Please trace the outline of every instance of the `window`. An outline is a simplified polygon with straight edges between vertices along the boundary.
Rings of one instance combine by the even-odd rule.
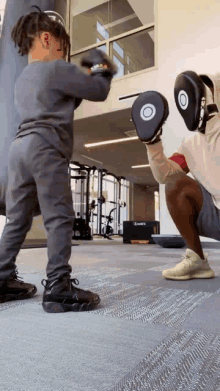
[[[125,67],[121,61],[114,55],[113,56],[113,60],[117,66],[118,67],[118,71],[116,75],[113,77],[120,77],[124,76],[125,72]]]
[[[90,2],[86,0],[80,0],[80,2],[74,2],[74,0],[70,0],[70,32],[72,52],[71,53],[71,60],[76,63],[75,59],[82,57],[84,52],[96,47],[102,50],[111,57],[118,67],[118,73],[113,77],[116,78],[148,68],[153,67],[155,63],[154,42],[154,0],[148,0],[146,3],[141,0],[112,0],[108,1],[94,0]]]
[[[1,39],[3,25],[5,10],[6,4],[6,0],[1,0],[0,3],[0,37]]]
[[[110,43],[110,50],[111,56],[119,68],[120,73],[115,76],[119,77],[121,76],[123,71],[125,75],[131,73],[137,72],[154,66],[154,42],[152,38],[153,29],[150,29],[138,32],[120,39],[114,42]],[[114,44],[123,49],[124,58],[122,58],[114,48]]]
[[[116,42],[113,42],[113,49],[120,57],[124,59],[124,51],[120,45]]]
[[[160,221],[160,214],[159,199],[159,192],[157,191],[154,192],[155,206],[155,221]]]
[[[103,39],[105,40],[109,38],[109,34],[107,30],[104,29],[103,25],[99,22],[97,20],[97,28],[96,26],[97,32],[102,38]]]
[[[107,52],[107,47],[105,43],[104,45],[98,46],[98,49],[104,51],[106,54]],[[97,43],[101,42],[100,41],[99,37],[98,39],[97,37]]]

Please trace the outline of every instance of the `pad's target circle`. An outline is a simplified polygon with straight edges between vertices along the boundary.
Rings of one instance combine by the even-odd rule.
[[[178,95],[178,101],[180,106],[182,110],[186,110],[188,106],[189,102],[188,94],[183,90],[181,90]]]
[[[156,113],[156,109],[154,105],[150,104],[146,104],[141,108],[140,115],[142,119],[142,120],[147,121],[151,120],[153,117],[154,119],[154,117]]]

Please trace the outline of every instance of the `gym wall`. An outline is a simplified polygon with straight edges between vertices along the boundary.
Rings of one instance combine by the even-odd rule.
[[[138,184],[133,184],[132,188],[131,186],[131,191],[133,195],[132,200],[130,212],[131,220],[138,221],[155,221],[155,201],[154,190],[148,189],[147,189],[146,185]]]

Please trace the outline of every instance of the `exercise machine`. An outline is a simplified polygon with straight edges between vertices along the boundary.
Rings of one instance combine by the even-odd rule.
[[[108,173],[107,170],[101,169],[99,172],[99,181],[100,185],[99,188],[99,192],[98,203],[94,205],[92,216],[97,216],[98,220],[98,231],[96,236],[101,236],[110,240],[112,240],[112,235],[118,236],[122,236],[122,230],[120,229],[121,225],[121,208],[126,207],[126,203],[120,199],[121,197],[121,181],[125,177],[118,177],[112,173]],[[106,196],[108,192],[103,190],[103,184],[104,178],[108,175],[114,177],[117,181],[118,186],[117,187],[115,195],[118,201],[108,201]],[[116,205],[109,212],[108,214],[103,214],[103,204],[110,203]],[[116,218],[117,231],[116,233],[111,225]],[[93,213],[96,206],[97,208],[97,213]],[[113,217],[114,211],[115,213],[115,217]],[[103,222],[104,217],[105,221]],[[106,184],[107,189],[107,181]],[[93,222],[93,217],[92,220]]]
[[[95,166],[91,167],[84,165],[80,164],[79,162],[71,161],[70,164],[75,164],[76,168],[70,168],[71,172],[73,170],[77,172],[77,175],[70,174],[70,179],[75,179],[75,190],[77,190],[77,182],[80,181],[80,202],[77,203],[77,195],[76,191],[75,191],[74,202],[74,208],[76,216],[73,227],[73,234],[72,238],[78,240],[93,240],[90,224],[91,213],[91,209],[89,204],[89,200],[90,192],[89,194],[90,184],[90,173],[96,170]]]

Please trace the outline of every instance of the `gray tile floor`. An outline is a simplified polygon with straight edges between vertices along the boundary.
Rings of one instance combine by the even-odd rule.
[[[204,252],[209,254],[208,261],[216,273],[215,279],[205,280],[175,281],[162,279],[161,271],[178,263],[186,249],[164,249],[156,245],[135,245],[123,244],[121,240],[108,241],[96,239],[92,242],[80,242],[79,246],[72,246],[71,264],[73,268],[72,276],[80,281],[80,288],[92,290],[99,293],[102,301],[98,308],[91,312],[56,314],[49,314],[44,312],[41,305],[43,289],[40,281],[45,277],[45,269],[47,261],[47,248],[21,250],[17,259],[17,265],[22,278],[37,285],[38,291],[35,297],[30,300],[0,304],[0,391],[139,391],[220,391],[220,248],[208,248],[204,245]]]

